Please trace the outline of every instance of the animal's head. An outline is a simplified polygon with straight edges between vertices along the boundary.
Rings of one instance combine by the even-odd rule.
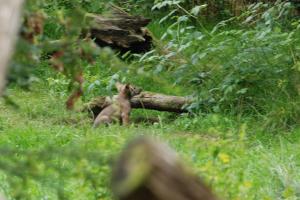
[[[116,83],[116,87],[118,91],[120,94],[124,94],[128,97],[130,98],[139,94],[142,92],[142,89],[137,87],[130,84],[122,84],[118,82]]]

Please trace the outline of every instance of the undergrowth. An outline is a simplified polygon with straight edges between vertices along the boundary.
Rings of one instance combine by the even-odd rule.
[[[162,25],[168,18],[173,21],[161,38],[165,43],[147,54],[139,56],[138,66],[143,66],[142,70],[155,76],[166,71],[174,77],[173,83],[193,90],[192,94],[196,100],[189,108],[191,112],[212,113],[227,113],[247,116],[251,115],[261,119],[268,119],[264,127],[274,130],[290,128],[299,123],[299,114],[300,102],[299,95],[300,73],[299,69],[300,47],[300,23],[291,13],[291,3],[278,2],[274,5],[260,3],[249,6],[248,11],[239,16],[224,20],[218,23],[211,29],[206,29],[198,15],[204,7],[199,7],[190,11],[185,10],[176,1],[167,5],[175,8],[161,21]],[[184,10],[184,15],[177,15],[178,8]],[[160,3],[156,8],[163,8],[167,4]]]

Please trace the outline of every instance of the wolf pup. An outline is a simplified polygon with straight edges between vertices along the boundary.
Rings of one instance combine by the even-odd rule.
[[[141,92],[141,90],[128,84],[126,84],[116,83],[116,87],[119,93],[119,94],[113,97],[112,104],[103,109],[95,119],[93,127],[96,128],[101,124],[110,124],[117,121],[124,125],[128,125],[130,121],[129,119],[130,111],[131,113],[131,108],[130,99]]]

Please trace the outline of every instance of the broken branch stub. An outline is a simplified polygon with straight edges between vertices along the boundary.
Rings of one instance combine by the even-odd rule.
[[[146,137],[142,137],[135,140],[128,145],[121,154],[113,169],[112,182],[112,186],[113,192],[117,199],[122,200],[192,200],[215,200],[217,199],[206,185],[202,182],[200,178],[193,174],[190,169],[186,167],[183,163],[177,156],[175,152],[166,145],[155,140]]]

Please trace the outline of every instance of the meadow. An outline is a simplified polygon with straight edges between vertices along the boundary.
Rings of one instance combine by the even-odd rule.
[[[5,170],[1,172],[1,191],[9,197],[21,195],[24,199],[58,199],[62,195],[64,199],[111,199],[110,186],[110,166],[117,154],[129,140],[140,135],[149,135],[164,141],[177,151],[187,165],[203,178],[222,199],[298,199],[299,192],[300,173],[299,169],[300,159],[300,128],[275,135],[266,131],[261,131],[259,123],[252,119],[231,117],[214,114],[201,117],[180,116],[175,119],[171,119],[167,116],[162,116],[159,124],[152,125],[142,124],[133,124],[129,127],[122,127],[115,125],[94,130],[90,127],[92,122],[86,113],[70,112],[65,110],[63,98],[54,94],[49,95],[49,87],[45,84],[36,84],[30,92],[14,88],[8,90],[19,106],[19,110],[1,102],[1,128],[0,141],[2,152],[0,167]],[[143,111],[135,111],[132,115],[148,115]]]

